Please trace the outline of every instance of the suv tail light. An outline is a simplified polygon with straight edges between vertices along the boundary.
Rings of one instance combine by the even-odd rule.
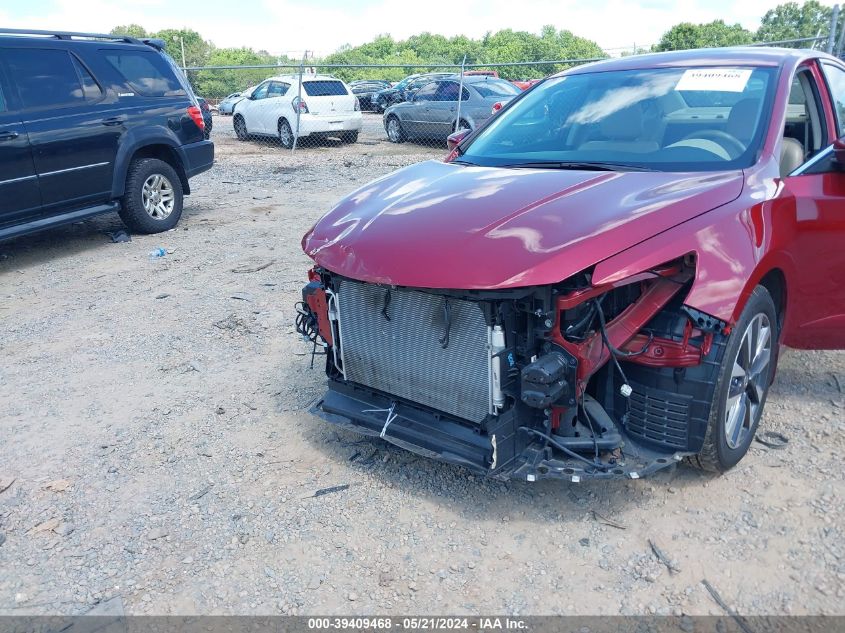
[[[494,114],[503,108],[503,103],[501,102],[497,102],[493,104],[491,114]]]
[[[305,101],[298,96],[292,100],[292,105],[295,111],[298,110],[302,114],[309,113],[308,107]]]
[[[354,106],[354,111],[360,111],[360,103],[358,98],[356,96]]]
[[[199,107],[194,105],[187,108],[187,113],[188,115],[200,130],[204,130],[204,122],[202,113]]]

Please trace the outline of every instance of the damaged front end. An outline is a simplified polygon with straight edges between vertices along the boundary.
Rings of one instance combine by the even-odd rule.
[[[463,466],[476,473],[497,478],[539,479],[640,478],[697,452],[704,440],[719,351],[725,344],[725,325],[682,305],[695,271],[695,258],[688,256],[616,283],[594,287],[589,270],[555,285],[496,290],[436,290],[389,286],[358,281],[318,267],[311,271],[298,308],[297,329],[325,358],[329,390],[311,410],[328,421],[364,434],[377,436],[416,453]]]

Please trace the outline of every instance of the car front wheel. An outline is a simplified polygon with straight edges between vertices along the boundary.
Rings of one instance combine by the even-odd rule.
[[[692,464],[702,469],[714,472],[725,472],[739,462],[748,451],[759,424],[776,365],[778,333],[776,308],[770,294],[764,286],[758,286],[753,292],[728,340],[712,402],[709,422],[701,452],[690,459]]]
[[[388,137],[391,142],[398,143],[402,143],[405,139],[404,131],[398,117],[392,115],[388,118],[386,126]]]
[[[233,125],[236,136],[238,140],[244,141],[248,139],[248,133],[245,121],[241,115],[234,116]]]
[[[181,216],[183,205],[183,196],[182,183],[176,170],[169,164],[161,160],[152,158],[134,159],[130,165],[126,181],[124,195],[121,201],[120,217],[130,230],[137,233],[156,233],[169,230],[176,226]]]

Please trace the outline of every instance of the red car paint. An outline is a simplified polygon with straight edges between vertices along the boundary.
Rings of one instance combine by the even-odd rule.
[[[826,145],[835,141],[836,120],[826,83],[818,67],[820,58],[843,69],[842,62],[818,52],[771,49],[715,49],[619,59],[579,67],[561,74],[677,66],[779,66],[780,72],[768,130],[758,160],[750,169],[727,172],[691,173],[630,172],[607,173],[471,167],[431,162],[411,166],[368,184],[346,198],[315,225],[303,239],[303,248],[319,265],[346,276],[368,282],[429,288],[494,289],[557,283],[594,265],[593,285],[615,283],[682,256],[693,253],[697,261],[695,279],[685,304],[730,324],[736,320],[753,288],[767,275],[780,275],[785,283],[785,317],[781,342],[799,348],[845,348],[845,172],[780,177],[778,163],[789,91],[796,69],[808,67],[816,80],[827,129]]]

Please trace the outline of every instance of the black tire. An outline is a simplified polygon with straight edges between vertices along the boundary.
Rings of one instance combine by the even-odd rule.
[[[170,230],[176,226],[181,216],[183,208],[183,188],[179,175],[171,165],[161,160],[153,158],[133,159],[128,171],[124,195],[121,200],[121,208],[119,215],[131,232],[151,234]],[[148,211],[154,200],[145,205],[145,199],[150,198],[145,192],[145,185],[149,182],[153,184],[155,175],[163,178],[161,191],[172,191],[172,208],[166,205],[160,209],[169,209],[165,216],[164,211],[155,209]],[[167,197],[160,193],[162,198]]]
[[[245,122],[245,121],[241,115],[233,115],[233,125],[236,136],[238,140],[243,141],[247,140],[249,136]]]
[[[769,292],[762,286],[757,286],[751,295],[728,339],[712,400],[709,421],[701,451],[688,460],[692,465],[706,471],[722,473],[736,465],[748,451],[759,424],[777,361],[778,323],[776,308]],[[767,336],[759,334],[758,340],[754,340],[754,327],[768,327],[768,359],[760,371],[753,371],[753,360],[758,357],[760,366],[766,355],[758,356],[758,343]],[[737,375],[746,363],[751,371]],[[735,400],[736,408],[729,408],[728,398]],[[738,415],[727,418],[730,411],[735,411]],[[736,429],[730,438],[728,428]],[[730,420],[737,420],[735,425]]]
[[[278,123],[277,129],[279,141],[283,148],[290,149],[293,147],[294,139],[294,135],[291,127],[289,123],[286,119],[280,119]]]
[[[396,143],[403,143],[406,139],[406,135],[399,118],[392,114],[388,118],[385,124],[385,127],[390,141]],[[392,128],[392,124],[397,127]]]
[[[352,144],[356,143],[358,141],[359,133],[358,131],[354,131],[350,132],[346,132],[341,135],[341,140],[343,143]]]

